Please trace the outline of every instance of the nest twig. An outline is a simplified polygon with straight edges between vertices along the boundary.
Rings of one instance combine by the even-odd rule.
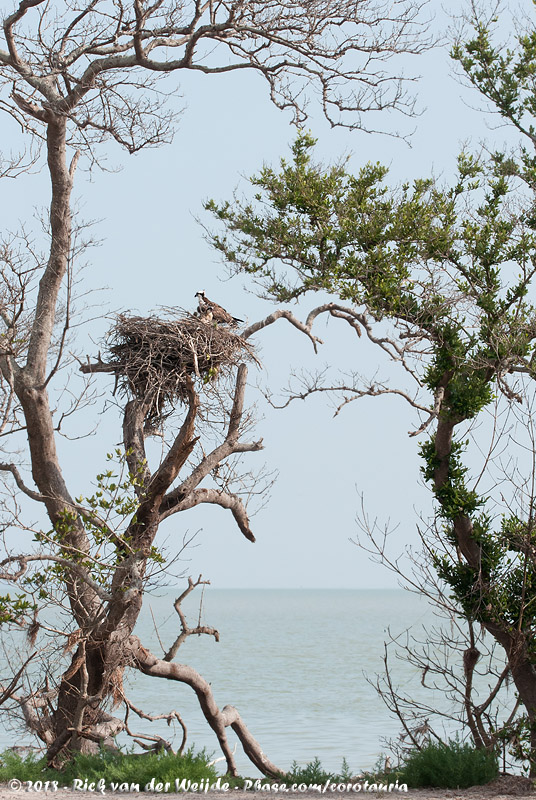
[[[197,378],[206,384],[224,376],[245,359],[254,359],[252,346],[229,328],[203,322],[189,313],[173,319],[119,315],[114,326],[109,332],[107,338],[107,365],[116,373],[119,391],[143,401],[147,405],[146,422],[157,428],[175,406],[188,401],[187,378]]]

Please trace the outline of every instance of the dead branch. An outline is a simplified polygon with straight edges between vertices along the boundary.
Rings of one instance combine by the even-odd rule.
[[[392,395],[400,397],[417,410],[428,413],[433,418],[432,410],[418,402],[416,397],[401,389],[394,388],[382,382],[376,381],[367,381],[357,374],[350,375],[351,383],[336,383],[325,385],[322,382],[325,373],[321,372],[313,375],[306,374],[299,376],[294,376],[301,385],[301,391],[292,387],[286,390],[286,401],[280,404],[274,402],[270,395],[265,395],[272,408],[281,409],[287,408],[295,400],[304,400],[317,393],[336,394],[343,394],[343,399],[336,407],[334,416],[338,415],[347,404],[366,397],[376,397],[384,395]]]
[[[317,352],[317,345],[322,344],[322,340],[312,334],[311,329],[314,318],[313,316],[309,322],[309,318],[305,324],[297,318],[289,310],[277,310],[264,319],[249,326],[242,332],[241,337],[246,340],[251,336],[264,328],[280,319],[285,319],[291,324],[306,335],[312,342],[315,353]]]
[[[262,449],[262,440],[250,443],[242,442],[238,439],[243,413],[247,375],[247,368],[246,364],[241,364],[237,373],[232,409],[230,415],[228,428],[224,442],[218,446],[204,457],[184,481],[165,495],[160,506],[160,514],[162,520],[183,509],[192,507],[200,502],[213,502],[231,509],[244,535],[251,540],[253,535],[249,529],[249,523],[241,502],[236,496],[219,493],[214,490],[201,490],[207,494],[196,494],[195,491],[201,482],[205,478],[224,460],[234,453],[253,452]]]
[[[159,659],[142,646],[138,638],[131,635],[130,644],[134,666],[145,674],[186,683],[194,690],[199,700],[202,711],[210,726],[215,732],[226,760],[228,773],[234,776],[238,774],[235,761],[227,740],[225,728],[231,726],[239,738],[246,754],[257,768],[266,775],[278,778],[285,774],[267,759],[256,740],[249,732],[236,709],[231,706],[226,706],[220,711],[216,703],[209,683],[191,667]]]
[[[32,122],[46,123],[53,115],[63,115],[74,129],[73,145],[89,150],[107,135],[132,152],[168,140],[175,113],[164,108],[164,97],[156,89],[157,79],[183,69],[212,75],[251,69],[265,79],[272,102],[281,109],[290,109],[296,122],[303,122],[310,94],[320,98],[322,111],[331,124],[374,131],[365,119],[371,112],[394,108],[409,116],[414,112],[414,101],[405,88],[410,81],[401,69],[386,70],[387,62],[404,54],[419,54],[432,45],[421,12],[425,3],[409,0],[393,7],[368,0],[357,5],[349,0],[333,0],[327,5],[319,1],[274,5],[252,0],[222,4],[186,2],[178,6],[168,1],[145,5],[136,1],[130,14],[120,5],[111,13],[87,0],[72,18],[68,14],[59,30],[53,10],[39,0],[22,0],[14,13],[4,18],[3,30],[7,49],[0,49],[0,64],[6,81],[13,81],[12,103],[5,108],[23,126],[32,130]],[[215,50],[216,58],[207,61],[206,50]]]
[[[0,683],[0,707],[8,700],[15,696],[15,692],[17,691],[17,685],[27,666],[36,656],[38,652],[34,652],[25,661],[18,670],[8,685],[4,687],[4,685]]]
[[[163,658],[164,661],[172,661],[174,658],[179,648],[188,636],[204,634],[214,636],[216,642],[219,642],[219,633],[215,628],[211,627],[198,625],[193,628],[189,628],[181,605],[185,598],[199,585],[211,585],[209,580],[202,581],[202,575],[199,575],[198,579],[194,582],[190,576],[188,579],[188,586],[180,596],[175,600],[174,607],[179,617],[181,625],[181,632],[173,644]]]
[[[12,474],[17,486],[25,495],[38,502],[44,502],[44,496],[34,490],[30,489],[24,482],[16,465],[12,463],[0,463],[0,471],[6,471]]]
[[[183,753],[187,739],[187,728],[180,714],[175,710],[168,713],[153,715],[148,714],[135,706],[123,695],[123,701],[126,707],[124,723],[126,733],[134,739],[142,748],[147,749],[147,746],[138,740],[142,738],[151,741],[155,743],[153,747],[158,748],[165,741],[160,737],[143,734],[133,734],[128,725],[129,712],[133,711],[139,718],[153,722],[162,719],[167,721],[168,727],[175,719],[182,728],[182,739],[181,744],[177,752],[179,755]],[[164,743],[165,749],[171,750],[170,744]]]

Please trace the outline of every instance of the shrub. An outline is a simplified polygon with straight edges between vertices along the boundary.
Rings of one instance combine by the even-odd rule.
[[[343,759],[341,773],[333,773],[325,771],[318,757],[315,757],[313,761],[308,763],[305,767],[299,767],[295,760],[292,764],[287,778],[289,782],[310,784],[315,783],[324,783],[329,780],[333,782],[348,781],[350,777],[350,772],[346,759]]]
[[[498,771],[497,755],[484,749],[477,749],[467,743],[461,743],[457,741],[451,741],[447,744],[441,743],[431,743],[422,749],[413,751],[403,765],[399,780],[412,788],[427,787],[450,788],[465,788],[475,785],[485,784],[497,777]]]
[[[217,772],[213,766],[208,766],[209,758],[204,750],[196,753],[191,749],[181,755],[175,755],[164,752],[156,753],[138,754],[104,751],[96,755],[88,755],[76,754],[72,760],[66,763],[60,772],[47,767],[45,758],[31,754],[23,758],[9,751],[0,756],[0,783],[16,778],[22,781],[38,781],[55,780],[62,786],[72,785],[74,778],[86,780],[91,782],[103,779],[108,786],[110,782],[119,783],[138,783],[142,789],[153,777],[156,782],[174,782],[178,777],[197,782],[205,779],[211,782],[216,780]]]

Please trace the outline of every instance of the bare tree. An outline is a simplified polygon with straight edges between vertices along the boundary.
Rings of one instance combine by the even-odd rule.
[[[112,139],[132,153],[171,140],[176,111],[169,75],[184,70],[216,75],[246,69],[259,73],[266,80],[273,103],[303,121],[309,93],[316,94],[330,123],[366,128],[363,114],[393,108],[411,115],[412,106],[397,59],[402,53],[417,54],[428,46],[419,1],[341,0],[299,2],[196,2],[97,0],[59,3],[42,0],[20,0],[3,20],[3,45],[0,50],[0,109],[19,123],[23,154],[0,162],[0,175],[14,177],[44,159],[50,180],[50,206],[44,225],[48,239],[43,253],[26,230],[1,242],[0,432],[4,446],[3,473],[6,489],[2,503],[6,526],[18,526],[34,535],[34,550],[7,553],[1,562],[1,579],[21,587],[22,595],[1,597],[2,621],[27,628],[32,641],[38,629],[56,640],[66,633],[64,655],[69,661],[56,686],[49,674],[44,685],[18,695],[28,725],[46,743],[51,763],[70,750],[93,748],[126,725],[106,712],[107,701],[121,699],[121,674],[126,666],[191,685],[222,746],[230,773],[236,771],[224,730],[230,724],[259,768],[274,775],[278,770],[266,760],[233,708],[217,709],[208,684],[192,670],[152,655],[133,635],[151,563],[155,561],[154,541],[161,523],[181,511],[208,502],[230,510],[243,536],[254,541],[241,492],[233,490],[232,459],[261,448],[260,442],[240,438],[247,427],[244,402],[247,369],[241,358],[217,358],[213,337],[208,345],[199,320],[181,318],[179,327],[190,343],[185,363],[166,366],[172,385],[155,382],[152,370],[133,373],[110,352],[108,360],[85,364],[82,373],[110,372],[122,378],[125,394],[123,413],[124,476],[116,480],[106,472],[99,476],[99,493],[75,500],[58,456],[56,438],[65,417],[77,411],[90,389],[74,397],[68,409],[56,412],[50,397],[70,392],[64,370],[79,368],[65,353],[71,327],[75,261],[79,247],[73,229],[71,199],[79,158],[97,163],[100,143]],[[65,628],[44,623],[39,610],[51,602],[48,581],[71,618]],[[145,450],[146,437],[163,430],[167,437],[160,459],[150,465]],[[211,448],[199,433],[214,400],[219,440]],[[224,364],[231,395],[207,396],[205,389],[221,384]],[[45,509],[51,529],[36,523],[28,503]],[[253,355],[233,338],[234,354]],[[212,362],[201,365],[207,347]],[[393,56],[395,67],[389,73],[386,62]]]
[[[52,531],[35,530],[36,547],[32,551],[11,553],[2,560],[0,577],[24,589],[14,602],[8,594],[1,599],[4,621],[26,628],[33,643],[40,628],[52,634],[56,650],[63,637],[61,665],[68,657],[59,681],[48,669],[47,681],[40,687],[33,685],[29,694],[12,696],[21,705],[28,727],[47,745],[49,762],[54,762],[64,748],[92,750],[102,741],[111,745],[115,734],[127,728],[125,722],[107,712],[109,701],[125,705],[127,711],[135,708],[124,695],[122,676],[125,668],[134,668],[146,674],[187,683],[196,692],[205,716],[218,737],[230,773],[236,774],[235,760],[227,742],[225,728],[231,724],[256,766],[271,775],[280,773],[266,758],[232,706],[219,711],[209,685],[193,668],[171,662],[184,638],[191,633],[180,608],[184,593],[176,603],[183,631],[162,659],[155,656],[132,634],[142,605],[144,587],[156,569],[166,569],[165,559],[153,544],[161,522],[204,502],[230,510],[240,531],[251,542],[254,538],[239,484],[232,490],[232,475],[226,474],[222,484],[218,469],[234,456],[260,451],[263,443],[242,438],[252,422],[244,407],[247,367],[240,359],[253,357],[252,349],[240,336],[224,328],[218,329],[187,315],[177,320],[119,318],[109,348],[110,361],[82,364],[82,372],[115,372],[119,390],[128,396],[124,407],[123,436],[125,469],[117,473],[111,468],[98,475],[98,489],[90,498],[64,499]],[[145,440],[167,421],[171,432],[174,406],[186,409],[153,472],[145,450]],[[33,501],[57,508],[60,502],[50,488],[47,496],[27,487],[14,463],[2,463],[1,469],[11,474],[19,490]],[[45,606],[52,604],[67,611],[71,622],[66,628],[50,628]],[[210,408],[210,400],[219,410],[218,418]],[[229,402],[225,401],[225,385],[229,386]]]
[[[68,142],[84,149],[112,137],[131,152],[163,142],[170,136],[174,111],[164,109],[166,94],[156,90],[156,82],[170,73],[185,70],[217,74],[247,69],[256,71],[267,80],[271,98],[279,108],[290,108],[296,120],[303,120],[310,90],[320,97],[324,112],[331,123],[363,128],[365,114],[392,108],[411,114],[414,100],[406,94],[404,74],[397,63],[390,73],[385,66],[389,59],[402,53],[420,53],[430,45],[421,11],[425,3],[412,0],[398,0],[394,4],[376,0],[337,0],[290,3],[260,2],[256,0],[224,2],[194,2],[95,0],[84,3],[47,3],[43,0],[23,0],[3,22],[6,51],[0,51],[2,83],[12,88],[10,99],[2,100],[2,109],[13,115],[25,131],[30,125],[40,138],[56,142],[60,158],[67,133]],[[57,162],[54,174],[66,172]]]

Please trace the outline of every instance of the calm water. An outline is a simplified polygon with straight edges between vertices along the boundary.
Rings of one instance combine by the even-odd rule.
[[[326,769],[339,770],[344,755],[354,773],[373,766],[384,747],[381,739],[398,736],[399,728],[364,676],[382,672],[383,645],[388,625],[395,632],[432,622],[431,609],[417,596],[398,590],[218,590],[208,587],[204,594],[201,621],[220,630],[220,644],[207,636],[188,638],[175,659],[192,665],[211,683],[218,706],[234,704],[270,759],[284,770],[295,760],[303,766],[317,755]],[[132,673],[125,687],[131,700],[146,712],[157,714],[177,709],[188,726],[188,742],[220,755],[215,737],[200,712],[192,689],[180,684]],[[158,657],[168,649],[179,629],[179,620],[172,606],[176,593],[147,596],[143,616],[135,633]],[[398,685],[430,701],[431,697],[420,685],[420,675],[415,675],[403,661],[395,665]],[[158,733],[168,740],[174,731],[164,723],[146,723],[131,715],[130,723],[132,731]],[[198,619],[200,594],[197,589],[184,605],[191,627]],[[239,768],[244,774],[257,774],[238,747],[236,756]],[[0,750],[14,743],[12,736],[0,730]],[[230,741],[235,741],[235,734],[228,728]],[[181,741],[178,728],[175,745]]]
[[[303,765],[318,755],[326,769],[339,769],[344,755],[354,771],[374,766],[382,747],[382,738],[396,736],[399,729],[365,678],[382,670],[383,645],[387,626],[399,632],[410,625],[418,626],[431,618],[429,607],[413,595],[397,590],[207,590],[204,595],[202,621],[220,630],[220,644],[206,636],[188,638],[175,659],[193,665],[212,685],[218,705],[234,704],[270,759],[285,769],[294,760]],[[187,687],[139,675],[132,681],[130,690],[138,705],[155,713],[176,708],[188,725],[189,741],[215,751],[216,741],[198,708],[192,691]],[[172,607],[173,595],[148,599],[163,643],[168,648],[178,628],[178,618]],[[162,652],[148,607],[138,634],[159,656]],[[417,683],[404,663],[397,666],[398,681]],[[191,626],[197,620],[199,599],[193,593],[189,605]],[[236,751],[240,769],[252,773],[250,762],[240,756],[240,745]],[[167,726],[161,735],[170,735]]]

